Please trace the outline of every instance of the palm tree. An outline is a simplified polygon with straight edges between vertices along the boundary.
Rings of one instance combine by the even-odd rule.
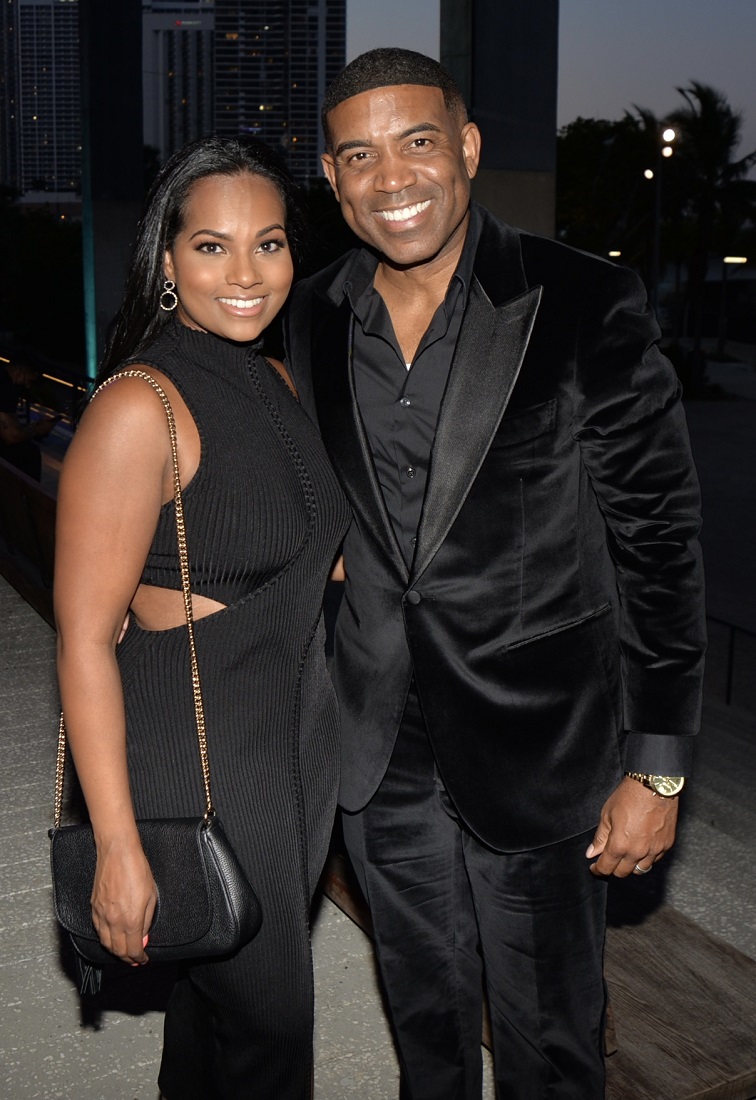
[[[654,204],[648,201],[651,193],[643,173],[654,161],[660,123],[650,112],[636,107],[634,115],[628,112],[618,121],[579,118],[560,129],[557,141],[557,236],[568,244],[606,256],[610,249],[621,249],[623,262],[640,270],[646,278],[650,277],[650,245]]]
[[[735,160],[742,130],[742,114],[731,107],[725,95],[708,85],[692,80],[689,87],[677,89],[686,104],[669,115],[668,121],[677,130],[680,140],[676,148],[682,193],[686,196],[685,213],[693,224],[693,243],[689,261],[688,302],[693,324],[693,368],[698,374],[699,383],[703,381],[703,365],[701,351],[705,283],[710,254],[716,245],[727,249],[737,232],[753,213],[756,183],[745,178],[756,161],[756,150]]]

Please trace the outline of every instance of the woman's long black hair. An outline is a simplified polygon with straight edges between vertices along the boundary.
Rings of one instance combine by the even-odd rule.
[[[278,153],[263,143],[251,138],[210,136],[193,141],[171,156],[161,169],[148,193],[143,214],[138,226],[136,240],[127,279],[124,299],[111,327],[97,380],[101,382],[125,360],[136,356],[150,344],[171,315],[158,307],[165,277],[163,268],[165,252],[171,248],[182,227],[187,200],[192,186],[200,179],[214,175],[231,176],[247,173],[264,177],[277,188],[285,207],[287,238],[295,263],[303,257],[305,220],[302,195]]]

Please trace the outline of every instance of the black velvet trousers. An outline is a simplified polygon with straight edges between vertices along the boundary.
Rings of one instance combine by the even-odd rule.
[[[417,698],[411,691],[389,769],[376,795],[362,812],[344,815],[344,839],[373,916],[377,957],[399,1050],[403,1100],[480,1100],[482,1084],[481,1040],[483,987],[487,989],[491,1013],[497,1098],[508,1100],[598,1100],[604,1097],[603,1034],[605,1003],[602,962],[605,927],[606,884],[590,875],[585,854],[591,832],[545,848],[511,854],[496,853],[477,840],[459,820],[438,774]]]

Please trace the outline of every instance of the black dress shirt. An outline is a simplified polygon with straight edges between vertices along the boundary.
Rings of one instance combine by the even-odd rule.
[[[481,218],[473,206],[463,251],[445,298],[434,314],[410,365],[404,362],[385,303],[373,284],[378,261],[374,254],[363,249],[345,277],[343,287],[352,308],[352,357],[356,398],[369,443],[376,472],[391,523],[408,566],[412,563],[439,413],[467,301]]]

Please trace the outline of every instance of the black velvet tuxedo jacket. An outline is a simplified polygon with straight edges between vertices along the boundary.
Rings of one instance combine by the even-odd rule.
[[[691,736],[698,729],[704,641],[703,582],[698,542],[699,496],[675,374],[656,346],[659,331],[639,279],[628,270],[502,224],[485,212],[470,293],[437,426],[414,562],[408,569],[390,525],[357,406],[350,364],[351,310],[339,277],[347,258],[297,286],[286,321],[287,354],[304,407],[316,419],[355,516],[343,548],[348,577],[336,631],[335,674],[343,725],[341,805],[350,812],[364,807],[387,768],[413,674],[442,778],[463,820],[484,842],[504,852],[536,848],[593,828],[605,799],[621,779],[623,767],[665,774],[689,772]]]

